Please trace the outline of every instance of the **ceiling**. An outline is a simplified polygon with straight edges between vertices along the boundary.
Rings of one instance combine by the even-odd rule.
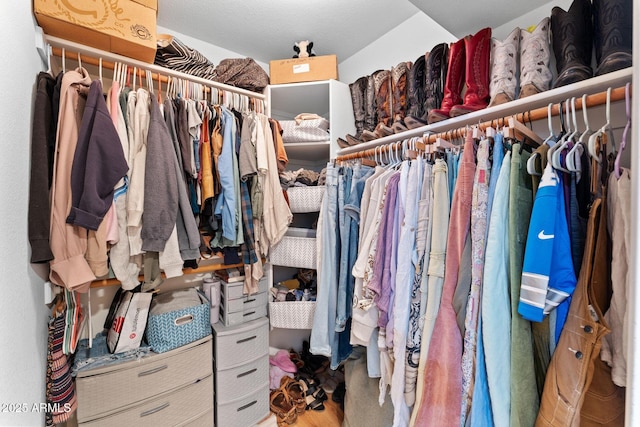
[[[295,54],[292,48],[294,41],[309,40],[314,42],[314,49],[317,54],[337,54],[339,63],[348,58],[415,14],[423,11],[455,36],[460,38],[485,26],[496,27],[549,1],[545,0],[397,0],[308,0],[302,2],[294,0],[180,0],[159,0],[158,25],[264,62],[274,59],[287,58]],[[465,12],[452,14],[452,10]]]

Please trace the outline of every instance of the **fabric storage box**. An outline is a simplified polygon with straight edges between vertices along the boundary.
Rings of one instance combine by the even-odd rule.
[[[304,58],[294,58],[275,60],[270,61],[270,83],[275,84],[316,81],[333,79],[338,80],[338,68],[336,55],[325,55],[323,56],[316,56]]]
[[[271,264],[275,265],[298,268],[317,269],[316,230],[290,227],[281,241],[271,247],[270,260]]]
[[[312,329],[316,304],[316,301],[273,301],[269,303],[269,316],[271,326],[275,328],[298,329]]]
[[[297,121],[298,120],[280,120],[279,122],[283,130],[282,139],[284,143],[324,142],[330,140],[329,127],[329,121],[321,117],[317,118]]]
[[[155,353],[162,353],[197,340],[211,334],[210,315],[210,304],[204,295],[192,288],[158,294],[152,301],[147,326],[147,341]]]
[[[156,50],[156,18],[158,6],[158,0],[115,0],[67,1],[33,0],[33,7],[34,14],[38,23],[48,35],[54,36],[150,63],[154,61]]]
[[[319,212],[325,192],[325,186],[309,186],[305,187],[288,187],[287,192],[291,212],[296,213]]]

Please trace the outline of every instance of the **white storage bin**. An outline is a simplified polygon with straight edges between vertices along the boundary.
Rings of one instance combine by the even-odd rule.
[[[269,316],[271,326],[275,328],[298,329],[311,329],[313,326],[313,322],[316,304],[316,301],[278,301],[269,303]]]
[[[316,230],[290,227],[285,235],[280,242],[271,247],[270,260],[271,264],[275,265],[298,268],[317,269]]]
[[[306,187],[289,187],[287,190],[291,213],[296,213],[319,212],[321,207],[321,205],[325,192],[325,186],[310,186]]]

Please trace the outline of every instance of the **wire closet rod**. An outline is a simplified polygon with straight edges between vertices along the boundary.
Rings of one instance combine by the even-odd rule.
[[[472,128],[477,127],[481,130],[491,127],[497,128],[503,125],[507,125],[510,118],[514,118],[522,123],[535,121],[547,118],[548,114],[548,107],[542,107],[533,110],[516,114],[485,121],[474,125],[467,125],[423,136],[420,140],[425,144],[430,144],[435,142],[438,138],[447,139],[463,138],[467,130]],[[401,148],[403,141],[396,141],[373,148],[338,156],[336,157],[336,161],[344,161],[372,157],[388,151]],[[588,108],[605,104],[607,101],[607,91],[586,96],[586,104]],[[625,100],[625,87],[618,87],[611,90],[610,102]],[[558,116],[560,109],[560,103],[554,103],[551,110],[552,116]],[[575,106],[577,110],[583,107],[581,98],[576,98]]]
[[[266,95],[233,86],[228,85],[166,68],[153,64],[147,63],[120,55],[80,44],[49,35],[45,35],[45,39],[53,48],[53,54],[60,57],[62,56],[62,50],[64,47],[66,53],[66,57],[72,59],[76,58],[73,52],[80,55],[82,61],[95,66],[100,66],[100,58],[102,58],[102,68],[114,69],[114,62],[124,63],[132,67],[137,67],[139,75],[144,77],[144,70],[152,71],[152,75],[155,81],[160,77],[161,81],[166,83],[169,76],[201,84],[207,87],[212,87],[229,92],[247,96],[255,99],[265,101]]]

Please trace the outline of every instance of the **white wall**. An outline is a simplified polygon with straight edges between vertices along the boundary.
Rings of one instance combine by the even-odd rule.
[[[555,0],[537,8],[514,19],[496,28],[492,29],[492,36],[501,40],[503,40],[515,27],[526,28],[536,25],[545,17],[550,17],[552,9],[555,6],[560,7],[567,11],[573,0]]]
[[[388,69],[403,61],[413,61],[430,50],[436,45],[443,42],[454,42],[456,38],[423,12],[419,12],[396,27],[355,54],[339,63],[339,80],[346,83],[350,83],[362,76],[368,75],[379,69]]]
[[[0,304],[0,404],[16,403],[31,406],[35,403],[45,402],[45,376],[47,333],[47,310],[44,304],[43,269],[39,268],[37,273],[29,263],[30,251],[27,236],[27,216],[30,161],[30,130],[36,75],[41,69],[41,64],[35,48],[34,23],[30,1],[6,2],[0,17],[0,38],[5,41],[3,48],[4,63],[0,68],[0,89],[6,102],[0,103],[0,116],[2,123],[2,143],[4,152],[0,159],[0,219],[0,278],[2,285]],[[42,425],[44,421],[43,413],[7,413],[0,410],[0,425],[25,426]]]
[[[176,37],[188,46],[199,51],[199,52],[216,65],[223,59],[232,58],[243,58],[247,56],[224,48],[194,38],[164,27],[158,26],[157,31],[158,34],[170,34]],[[256,61],[268,74],[269,71],[269,65],[265,63]]]

